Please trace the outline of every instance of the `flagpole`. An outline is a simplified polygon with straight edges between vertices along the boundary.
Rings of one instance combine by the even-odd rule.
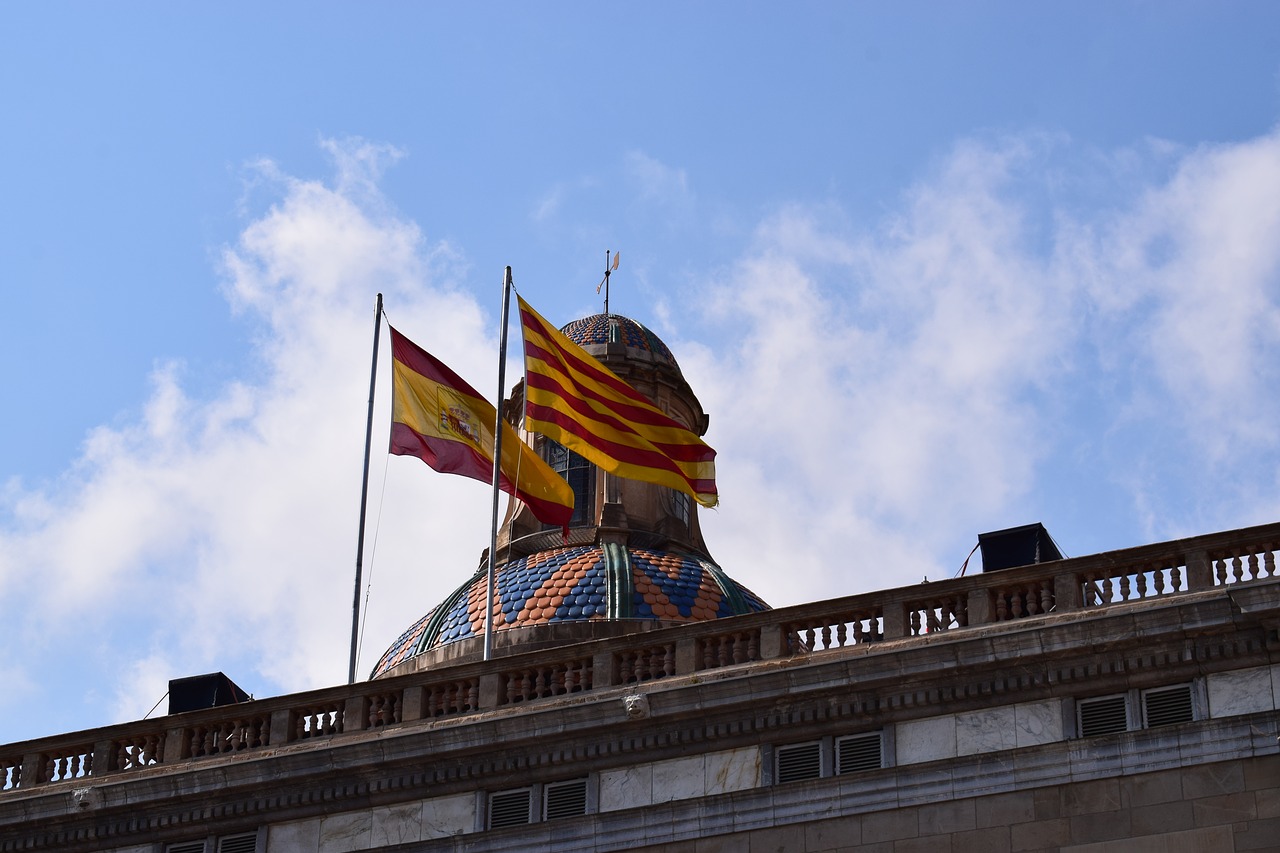
[[[495,588],[495,573],[498,531],[499,527],[499,503],[503,431],[502,427],[509,309],[509,298],[512,281],[512,272],[509,264],[505,268],[503,284],[499,350],[498,386],[495,410],[492,495],[491,535],[486,585],[484,643],[484,660],[489,661],[492,656],[493,612],[493,600]]]
[[[354,684],[357,662],[358,631],[359,625],[359,609],[366,514],[368,489],[374,402],[381,316],[383,308],[383,295],[378,292],[376,301],[374,338],[364,456],[364,464],[359,519],[353,602],[353,613],[348,684]]]

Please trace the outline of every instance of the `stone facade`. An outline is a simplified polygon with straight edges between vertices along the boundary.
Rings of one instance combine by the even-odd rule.
[[[1280,849],[1280,590],[1274,562],[1280,525],[1266,526],[570,645],[0,747],[0,851],[113,851],[117,853],[428,851],[953,851],[1219,851]],[[529,809],[502,812],[506,826],[493,827],[498,797]]]

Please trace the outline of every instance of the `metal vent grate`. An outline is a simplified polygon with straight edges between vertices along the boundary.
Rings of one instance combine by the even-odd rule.
[[[200,841],[182,842],[166,845],[164,849],[165,853],[204,853],[205,849],[205,841]]]
[[[836,740],[836,774],[843,774],[882,768],[882,735],[878,732],[876,733],[844,737]]]
[[[1147,728],[1193,721],[1193,707],[1190,685],[1180,685],[1175,687],[1148,690],[1143,693],[1144,722]]]
[[[1126,696],[1118,695],[1081,700],[1077,701],[1079,732],[1082,737],[1097,736],[1128,731]]]
[[[776,770],[775,778],[777,783],[783,783],[820,778],[821,774],[821,743],[817,741],[780,747],[775,750]]]
[[[578,779],[566,782],[547,784],[544,788],[544,815],[546,820],[550,820],[585,815],[587,811],[587,779]]]
[[[255,853],[257,845],[257,832],[222,837],[218,840],[217,853]]]
[[[527,824],[531,822],[530,808],[531,800],[531,790],[526,788],[511,791],[497,792],[490,795],[489,812],[489,828],[497,828]]]

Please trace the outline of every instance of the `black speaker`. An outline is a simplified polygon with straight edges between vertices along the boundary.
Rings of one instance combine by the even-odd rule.
[[[981,534],[978,538],[982,556],[983,572],[992,571],[1063,559],[1062,554],[1043,525],[1038,523]]]
[[[169,685],[169,714],[214,707],[248,701],[252,698],[221,672],[170,680]]]

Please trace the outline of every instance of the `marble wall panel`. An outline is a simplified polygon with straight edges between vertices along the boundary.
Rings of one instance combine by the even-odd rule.
[[[708,754],[705,758],[705,794],[710,795],[749,789],[761,784],[761,752],[759,748],[752,747]]]
[[[386,807],[375,808],[371,810],[371,830],[370,834],[372,846],[378,847],[395,844],[400,844],[422,840],[423,814],[425,803],[410,803]]]
[[[421,814],[423,840],[450,836],[473,831],[477,821],[477,800],[474,794],[470,793],[430,799],[423,802]]]
[[[276,824],[269,827],[267,841],[267,853],[294,853],[298,851],[319,849],[321,818],[312,819]]]
[[[705,755],[653,763],[653,802],[657,803],[696,798],[705,795]]]
[[[372,815],[368,810],[332,815],[321,820],[320,827],[318,853],[349,853],[353,851],[370,849],[372,828]]]
[[[651,764],[643,764],[611,771],[604,771],[599,774],[599,810],[603,812],[652,805],[653,773]]]
[[[1247,669],[1211,674],[1206,677],[1210,718],[1216,718],[1254,713],[1275,708],[1272,667],[1256,667]]]
[[[968,755],[1001,751],[1016,747],[1015,714],[1013,706],[1000,707],[955,715],[955,755]]]
[[[897,765],[910,764],[956,757],[956,728],[954,716],[949,715],[899,723],[895,730],[896,760]]]
[[[1014,706],[1015,717],[1014,721],[1016,747],[1024,747],[1062,741],[1065,736],[1063,728],[1063,704],[1059,699],[1040,702],[1022,703]]]

